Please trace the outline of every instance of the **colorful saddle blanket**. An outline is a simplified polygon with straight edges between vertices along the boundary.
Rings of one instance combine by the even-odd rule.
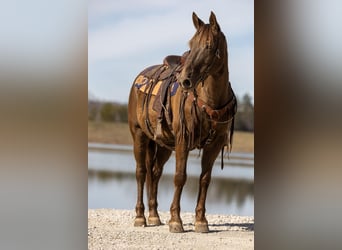
[[[152,86],[152,83],[153,79],[149,78],[148,77],[143,75],[139,75],[136,79],[134,83],[135,87],[139,89],[141,91],[145,93],[148,93],[150,90],[150,88],[153,87],[152,92],[151,94],[155,96],[158,95],[159,91],[160,91],[161,87],[165,81],[166,80],[160,80],[155,84]],[[171,85],[167,87],[171,88],[170,89],[170,96],[176,95],[175,94],[179,86],[179,82],[175,81],[169,84]]]
[[[154,101],[152,106],[153,110],[157,112],[159,119],[164,119],[164,111],[165,111],[171,115],[171,111],[169,109],[171,100],[171,97],[175,95],[179,86],[179,84],[177,80],[177,76],[182,68],[182,64],[174,65],[176,64],[171,65],[166,63],[164,58],[164,64],[160,65],[155,65],[147,68],[139,74],[139,76],[135,79],[134,84],[135,87],[147,95],[147,103],[152,95],[156,97]],[[163,107],[165,108],[163,112]],[[166,108],[169,110],[165,110]]]

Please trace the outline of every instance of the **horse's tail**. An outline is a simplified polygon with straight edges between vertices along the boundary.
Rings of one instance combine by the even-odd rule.
[[[231,152],[233,143],[234,126],[234,122],[235,118],[233,116],[231,127],[230,125],[229,140],[229,153]]]
[[[237,100],[234,92],[231,88],[231,90],[233,94],[234,102],[232,117],[232,122],[230,127],[229,136],[229,151],[230,153],[232,149],[233,139],[234,129],[235,115],[237,112]]]

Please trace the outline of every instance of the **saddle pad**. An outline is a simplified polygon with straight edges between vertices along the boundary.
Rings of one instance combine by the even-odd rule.
[[[143,75],[139,75],[136,79],[134,83],[134,86],[144,93],[148,93],[151,86],[151,80],[145,76]],[[158,81],[155,85],[154,89],[152,91],[152,95],[156,96],[158,93],[162,85],[163,81]],[[178,82],[175,82],[171,84],[171,92],[170,90],[171,96],[175,95],[179,85]]]

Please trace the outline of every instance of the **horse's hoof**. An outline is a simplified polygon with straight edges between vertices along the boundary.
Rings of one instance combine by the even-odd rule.
[[[200,233],[208,233],[209,231],[208,224],[205,222],[195,222],[195,232]]]
[[[169,231],[172,233],[180,233],[184,232],[184,230],[182,224],[178,222],[169,222]]]
[[[148,220],[148,224],[154,226],[158,226],[162,224],[159,217],[149,217]]]
[[[142,227],[146,226],[146,219],[143,217],[137,217],[136,219],[135,217],[134,226],[137,227]]]

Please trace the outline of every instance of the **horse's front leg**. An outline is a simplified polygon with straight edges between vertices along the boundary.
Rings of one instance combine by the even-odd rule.
[[[204,148],[202,158],[201,164],[202,170],[200,177],[199,184],[199,190],[196,209],[195,231],[203,233],[209,232],[208,223],[205,214],[206,210],[205,205],[206,200],[207,192],[211,179],[211,175],[213,164],[217,156],[220,151],[220,147],[213,148]]]
[[[170,208],[171,218],[169,222],[169,231],[175,233],[184,232],[182,221],[180,215],[180,202],[182,190],[187,178],[186,173],[186,166],[188,155],[188,151],[185,144],[176,145],[176,169],[174,179],[174,195],[172,203]]]

